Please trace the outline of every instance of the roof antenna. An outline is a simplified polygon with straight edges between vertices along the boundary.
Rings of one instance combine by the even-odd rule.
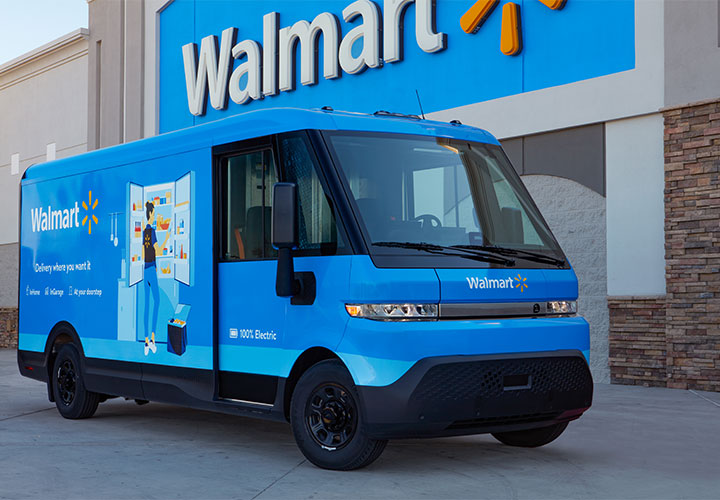
[[[418,90],[416,88],[416,94],[420,109],[422,118],[424,120],[426,119],[425,116],[420,98]]]

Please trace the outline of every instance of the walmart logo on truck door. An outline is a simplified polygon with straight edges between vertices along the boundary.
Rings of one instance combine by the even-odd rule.
[[[80,207],[78,202],[75,202],[74,207],[68,208],[53,208],[50,204],[46,207],[30,208],[32,233],[76,228],[87,225],[88,223],[88,234],[91,234],[91,230],[92,220],[97,225],[98,221],[97,217],[91,212],[97,207],[98,203],[97,197],[92,203],[92,191],[88,193],[90,203],[86,204],[83,200],[82,207],[87,213],[84,217],[81,224],[79,217]]]

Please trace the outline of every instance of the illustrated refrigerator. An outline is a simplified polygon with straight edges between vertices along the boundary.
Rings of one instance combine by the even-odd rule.
[[[186,285],[191,285],[191,261],[192,257],[191,240],[191,173],[188,173],[174,182],[146,186],[130,183],[129,190],[129,231],[127,255],[127,266],[128,286],[133,286],[143,281],[145,267],[143,259],[143,234],[146,224],[146,202],[153,202],[155,217],[154,226],[157,242],[161,245],[167,239],[164,249],[156,258],[158,280],[173,279]]]

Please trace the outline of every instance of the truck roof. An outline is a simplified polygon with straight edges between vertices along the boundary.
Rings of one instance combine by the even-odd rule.
[[[496,138],[486,131],[466,125],[419,119],[413,116],[379,112],[371,114],[337,111],[330,109],[269,108],[252,111],[204,124],[166,133],[132,142],[97,150],[71,157],[34,165],[26,170],[21,183],[25,184],[98,170],[238,141],[298,130],[325,130],[378,132],[443,137],[499,145]]]

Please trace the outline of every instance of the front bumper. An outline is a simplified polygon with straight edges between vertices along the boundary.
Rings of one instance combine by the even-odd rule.
[[[586,360],[579,350],[471,356],[447,356],[426,358],[417,362],[407,373],[391,385],[381,387],[357,386],[363,406],[367,433],[374,438],[381,439],[415,437],[433,437],[530,429],[576,419],[592,405],[593,381]]]

